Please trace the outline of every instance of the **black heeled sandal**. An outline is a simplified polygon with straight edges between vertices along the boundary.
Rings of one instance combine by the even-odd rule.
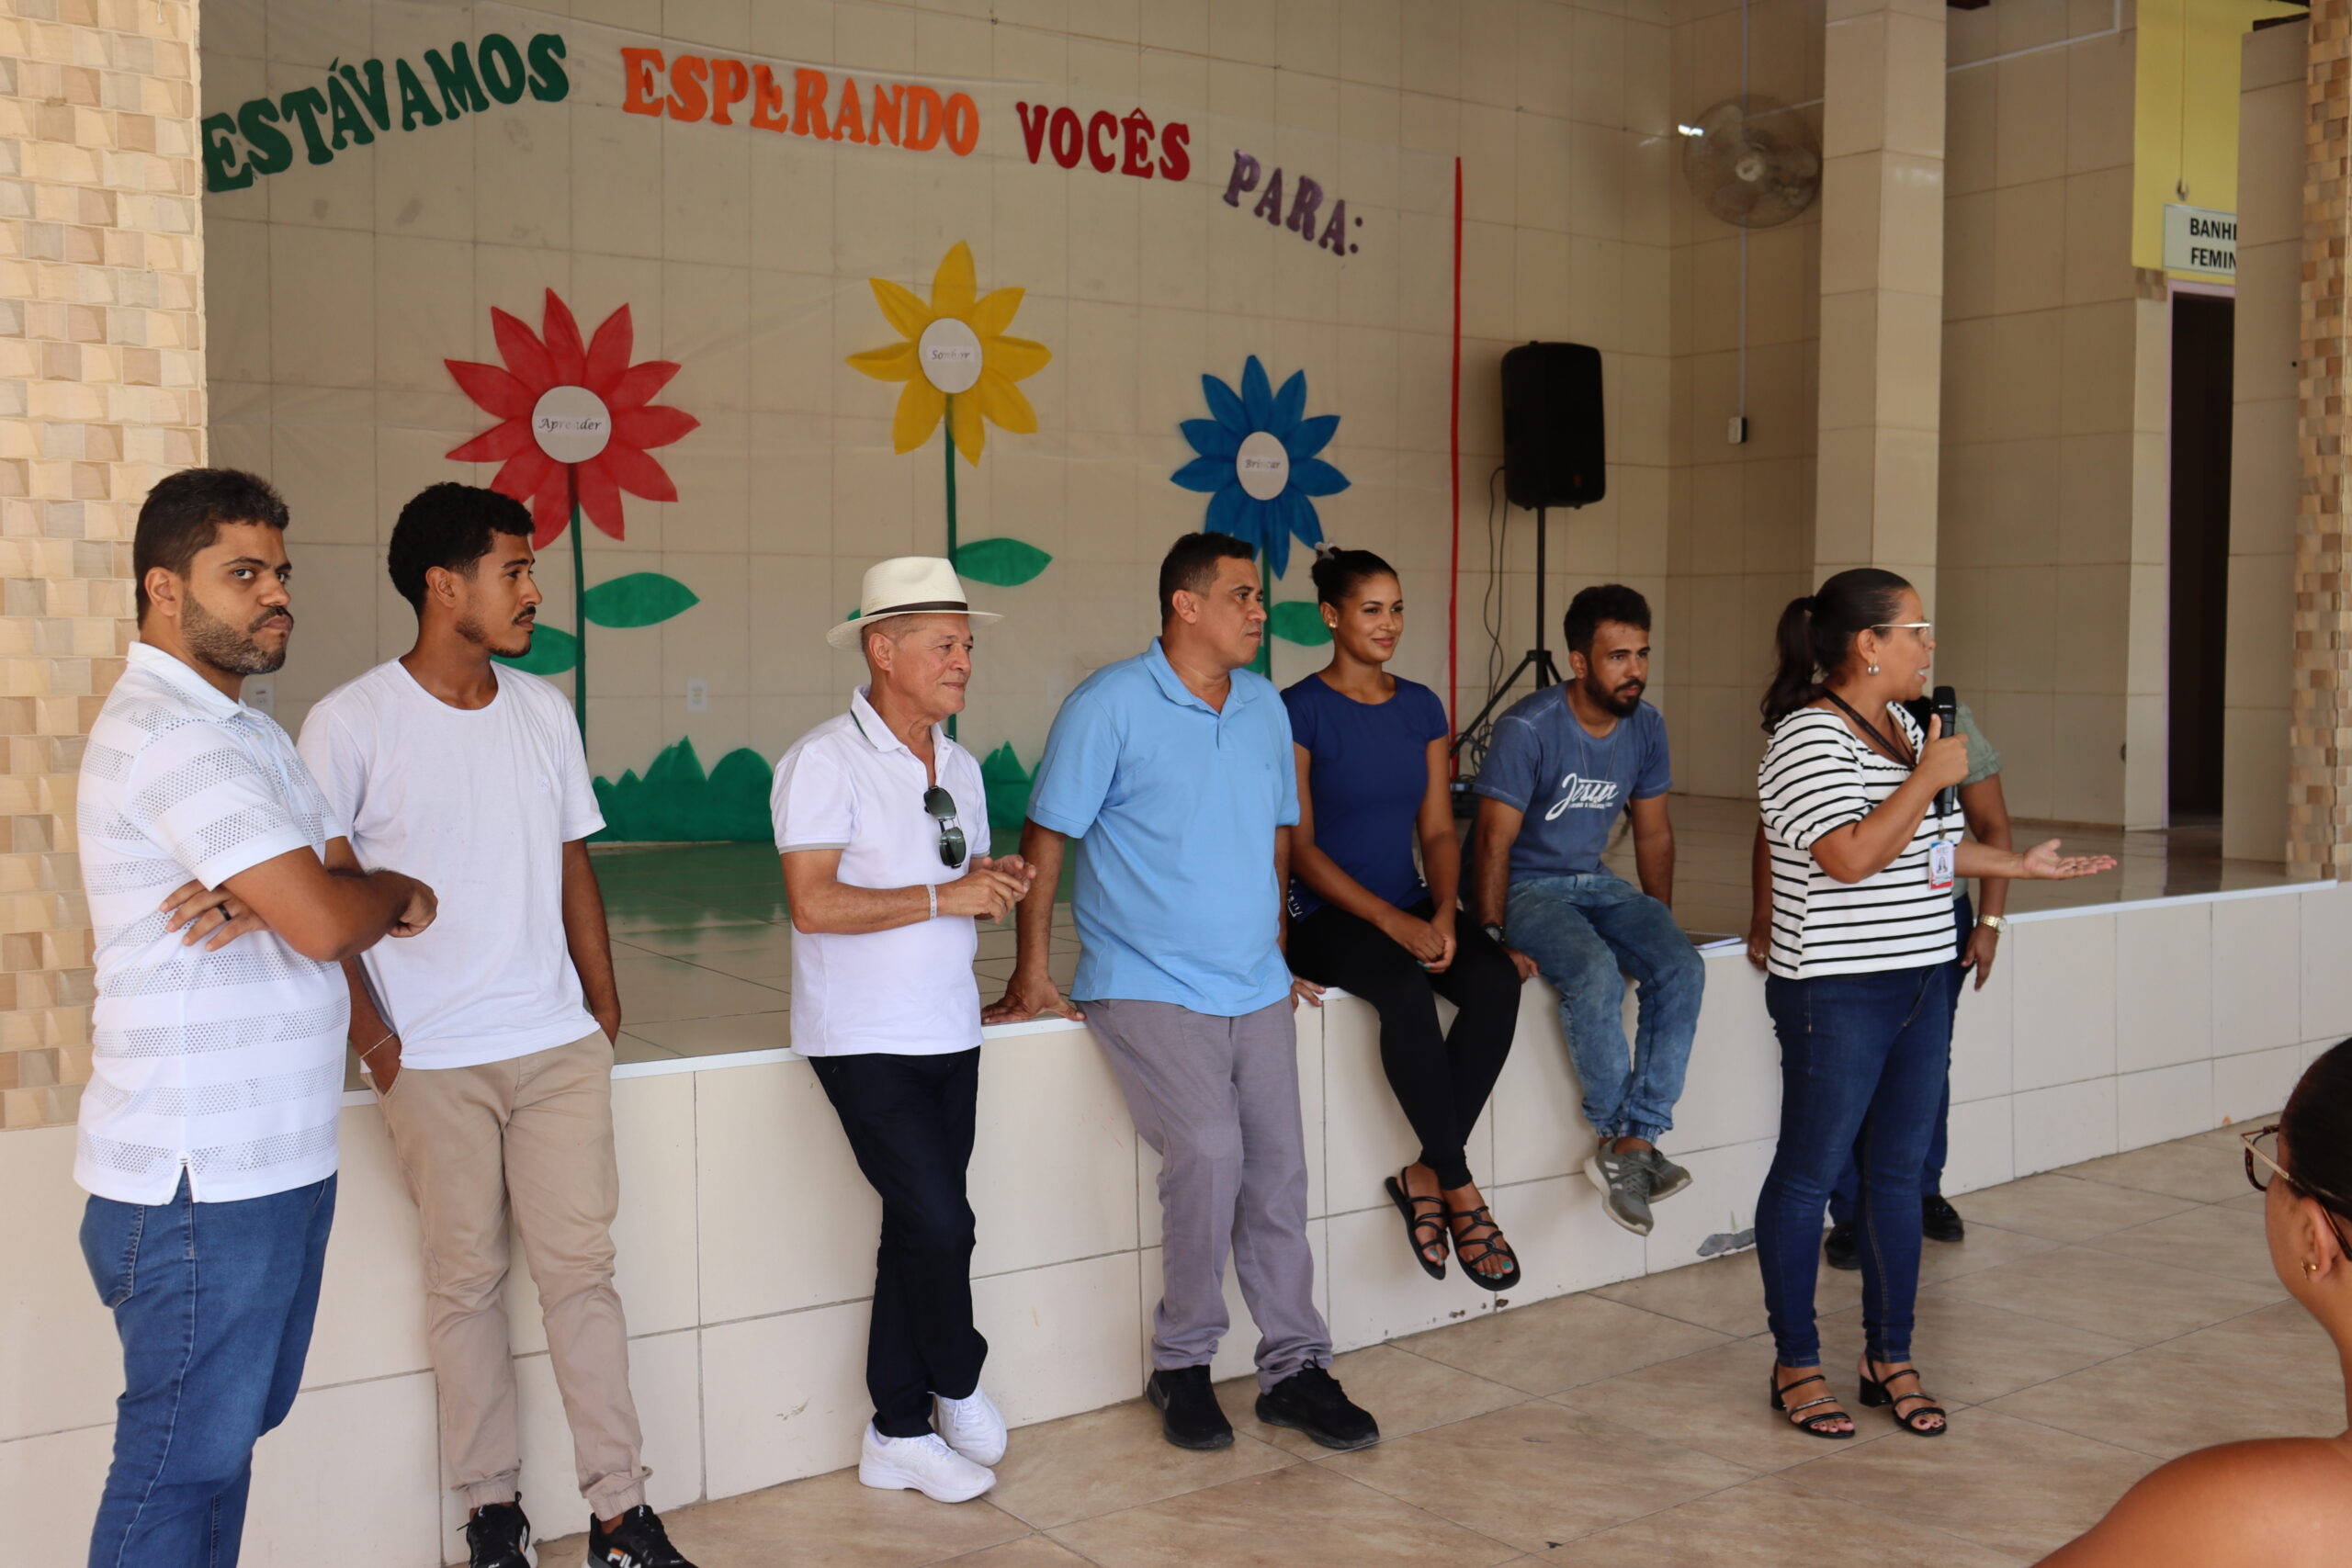
[[[1831,1440],[1848,1440],[1857,1436],[1850,1416],[1841,1410],[1801,1418],[1801,1412],[1821,1405],[1838,1404],[1834,1396],[1829,1394],[1792,1406],[1784,1403],[1784,1394],[1811,1383],[1821,1383],[1826,1388],[1826,1377],[1818,1373],[1781,1385],[1776,1372],[1767,1375],[1771,1388],[1771,1408],[1784,1416],[1790,1425],[1815,1437]],[[1844,1430],[1833,1429],[1828,1424],[1843,1419],[1848,1424]]]
[[[1504,1238],[1487,1206],[1481,1204],[1470,1211],[1447,1211],[1447,1221],[1468,1220],[1467,1232],[1474,1233],[1483,1229],[1487,1234],[1455,1234],[1453,1241],[1454,1255],[1466,1276],[1480,1287],[1496,1293],[1516,1286],[1522,1275],[1514,1252]],[[1476,1266],[1493,1255],[1507,1258],[1510,1267],[1500,1274],[1488,1273]],[[1464,1249],[1475,1247],[1479,1249],[1475,1256]]]
[[[1404,1171],[1385,1179],[1385,1187],[1391,1200],[1405,1219],[1408,1239],[1414,1257],[1425,1273],[1434,1280],[1443,1280],[1446,1271],[1443,1255],[1450,1242],[1445,1221],[1446,1210],[1442,1197],[1412,1195],[1403,1183]],[[1414,1205],[1423,1203],[1435,1204],[1439,1213],[1433,1215],[1416,1214]],[[1428,1255],[1430,1248],[1437,1249],[1442,1255],[1434,1263]],[[1421,1233],[1426,1226],[1431,1233],[1425,1240]]]
[[[1867,1408],[1888,1407],[1891,1419],[1911,1434],[1925,1437],[1940,1437],[1949,1427],[1949,1412],[1929,1401],[1916,1366],[1889,1374],[1885,1381],[1874,1380],[1866,1370],[1860,1373],[1859,1402]],[[1890,1392],[1888,1383],[1908,1375],[1922,1392],[1897,1394]],[[1942,1419],[1934,1427],[1918,1426],[1918,1419],[1931,1416]],[[1900,1408],[1902,1402],[1915,1400],[1923,1402],[1905,1414]],[[1865,1359],[1865,1368],[1876,1364]]]

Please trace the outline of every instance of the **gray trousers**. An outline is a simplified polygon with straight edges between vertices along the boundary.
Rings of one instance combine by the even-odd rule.
[[[1203,1014],[1169,1002],[1094,999],[1080,1005],[1122,1086],[1136,1131],[1163,1158],[1159,1183],[1163,1216],[1163,1293],[1154,1318],[1153,1365],[1162,1371],[1207,1364],[1230,1324],[1222,1290],[1227,1254],[1232,1252],[1244,1300],[1262,1334],[1254,1355],[1261,1391],[1312,1365],[1329,1365],[1330,1334],[1313,1300],[1314,1262],[1306,1235],[1307,1192],[1292,999],[1237,1018]]]

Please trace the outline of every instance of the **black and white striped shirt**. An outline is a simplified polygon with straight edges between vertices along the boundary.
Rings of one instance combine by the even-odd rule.
[[[1773,731],[1758,772],[1760,807],[1772,865],[1774,925],[1769,971],[1787,980],[1871,973],[1950,962],[1957,955],[1952,889],[1931,890],[1928,878],[1928,848],[1939,837],[1958,843],[1965,821],[1960,811],[1939,818],[1931,807],[1904,850],[1886,868],[1855,884],[1839,883],[1824,870],[1810,852],[1821,836],[1866,817],[1907,780],[1911,771],[1858,738],[1836,711],[1806,707],[1786,716]],[[1925,742],[1921,729],[1903,707],[1889,704],[1885,719],[1906,733],[1915,755]]]

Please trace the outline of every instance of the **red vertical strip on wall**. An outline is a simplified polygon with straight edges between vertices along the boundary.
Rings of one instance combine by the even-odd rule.
[[[1461,504],[1460,483],[1460,434],[1462,288],[1463,179],[1461,159],[1455,158],[1453,241],[1453,295],[1450,441],[1452,536],[1448,604],[1448,682],[1446,697],[1450,726],[1458,722],[1458,604]]]

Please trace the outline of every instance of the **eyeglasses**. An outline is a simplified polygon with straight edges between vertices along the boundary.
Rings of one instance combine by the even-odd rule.
[[[1877,630],[1908,629],[1919,632],[1923,637],[1931,632],[1934,624],[1931,620],[1913,623],[1901,623],[1881,624],[1870,628]]]
[[[2321,1201],[2331,1226],[2348,1256],[2352,1256],[2352,1244],[2346,1244],[2344,1235],[2335,1225],[2338,1210],[2352,1210],[2352,1206],[2326,1190],[2301,1179],[2286,1170],[2274,1156],[2281,1123],[2272,1123],[2239,1136],[2245,1146],[2244,1163],[2248,1180],[2256,1191],[2266,1192],[2273,1177],[2284,1179],[2291,1187]],[[2267,1168],[2267,1174],[2256,1170],[2257,1164]]]
[[[939,852],[944,864],[951,868],[958,866],[964,862],[967,852],[966,836],[957,822],[957,808],[953,797],[944,787],[933,785],[926,789],[923,798],[924,811],[940,824]]]

